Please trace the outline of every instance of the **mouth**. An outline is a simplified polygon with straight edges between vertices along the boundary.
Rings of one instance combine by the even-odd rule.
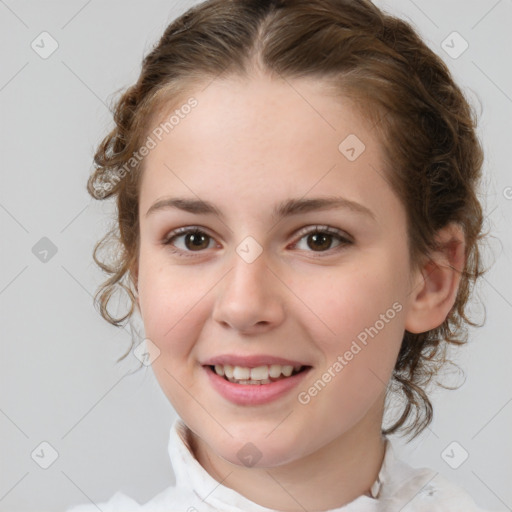
[[[205,368],[227,381],[234,384],[247,385],[265,385],[289,378],[309,370],[312,366],[304,365],[282,365],[278,364],[262,365],[254,367],[236,366],[225,364],[216,364],[214,365],[206,365]]]
[[[202,365],[211,386],[219,395],[232,404],[240,406],[263,406],[279,399],[285,400],[290,394],[306,377],[313,366],[301,365],[277,364],[274,360],[273,364],[263,365],[261,359],[256,366],[237,366],[217,361],[213,364]]]
[[[269,354],[228,354],[220,354],[200,362],[208,382],[213,390],[223,398],[232,404],[246,406],[255,406],[269,404],[280,399],[289,400],[292,391],[300,385],[314,367],[304,364],[300,359],[291,359]]]

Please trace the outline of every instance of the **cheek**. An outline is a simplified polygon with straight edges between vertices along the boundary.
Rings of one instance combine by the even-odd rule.
[[[401,317],[398,313],[403,309],[403,284],[400,277],[391,265],[386,265],[382,258],[378,258],[379,264],[372,265],[370,260],[318,270],[314,273],[303,274],[297,279],[292,287],[297,296],[308,306],[309,312],[307,316],[309,329],[317,334],[312,339],[323,340],[324,349],[340,349],[358,337],[363,341],[365,331],[376,324],[377,330],[385,335],[400,332]]]
[[[200,273],[184,266],[176,266],[170,267],[150,254],[147,258],[142,251],[139,266],[139,295],[141,315],[144,323],[145,336],[155,344],[161,352],[152,364],[153,371],[166,396],[177,410],[185,412],[190,397],[184,388],[191,390],[193,386],[192,376],[197,369],[195,360],[191,355],[196,341],[199,337],[204,315],[208,307],[209,296],[207,292],[211,287]]]
[[[186,352],[188,348],[187,340],[194,338],[195,326],[198,325],[197,316],[202,306],[201,302],[207,299],[208,285],[198,272],[193,273],[189,268],[177,266],[169,267],[155,257],[147,256],[141,251],[138,288],[141,315],[144,323],[146,337],[155,343],[162,352]]]
[[[322,362],[317,374],[324,381],[328,381],[328,392],[341,411],[353,410],[354,414],[358,411],[362,412],[386,386],[393,370],[401,343],[404,329],[403,300],[404,283],[394,259],[381,254],[372,261],[368,258],[348,267],[333,268],[328,278],[311,279],[308,288],[300,288],[299,294],[305,297],[316,315],[309,315],[308,327],[311,338],[323,354]]]

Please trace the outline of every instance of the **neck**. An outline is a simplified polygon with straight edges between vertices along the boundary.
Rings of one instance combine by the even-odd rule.
[[[218,456],[199,438],[189,431],[191,449],[199,462],[210,475],[218,481],[261,506],[285,512],[291,512],[307,510],[326,510],[342,507],[362,495],[370,495],[370,489],[376,480],[384,459],[386,445],[386,441],[381,434],[382,411],[370,411],[358,424],[312,454],[281,466],[266,468],[249,468],[232,464]]]

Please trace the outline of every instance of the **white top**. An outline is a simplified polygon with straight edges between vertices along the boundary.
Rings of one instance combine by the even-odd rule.
[[[105,503],[78,505],[66,512],[98,512],[98,508],[103,512],[159,511],[164,512],[211,512],[215,511],[230,512],[276,512],[275,510],[263,507],[246,498],[234,490],[220,484],[201,466],[188,446],[187,428],[181,419],[177,418],[171,427],[168,450],[176,479],[176,485],[167,488],[145,504],[141,505],[131,498],[118,491]],[[462,488],[451,482],[438,473],[428,468],[414,468],[396,458],[390,439],[385,437],[386,443],[384,460],[377,479],[371,488],[370,495],[361,495],[346,505],[325,512],[484,512]]]

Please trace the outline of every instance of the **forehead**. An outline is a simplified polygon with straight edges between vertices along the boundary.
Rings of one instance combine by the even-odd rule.
[[[151,127],[158,128],[175,113],[175,124],[165,132],[145,159],[141,188],[141,207],[149,208],[151,202],[167,194],[196,195],[213,202],[224,201],[230,196],[247,196],[247,207],[254,206],[254,197],[259,194],[261,207],[266,200],[276,199],[280,191],[280,201],[290,196],[301,197],[311,192],[315,195],[339,191],[340,195],[355,200],[382,203],[382,198],[371,198],[371,189],[388,187],[385,179],[381,149],[368,121],[360,113],[351,100],[340,95],[336,96],[324,83],[313,79],[272,79],[261,75],[250,79],[231,78],[211,81],[180,97],[183,106],[193,97],[197,105],[192,109],[187,108],[180,112],[180,103],[176,102]]]

